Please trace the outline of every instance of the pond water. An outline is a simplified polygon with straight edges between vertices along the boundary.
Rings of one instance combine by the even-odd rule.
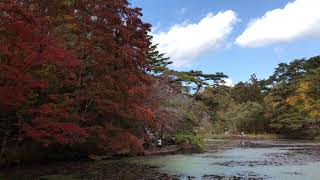
[[[132,180],[141,179],[147,180],[152,179],[172,179],[179,180],[193,179],[197,180],[203,179],[207,180],[216,179],[226,179],[230,180],[247,179],[265,179],[288,180],[316,180],[320,179],[320,143],[313,141],[281,140],[249,140],[245,141],[235,140],[207,140],[207,147],[205,153],[197,154],[183,154],[125,158],[118,160],[89,161],[61,162],[19,167],[0,171],[0,179],[24,179],[61,180],[69,180],[90,179],[94,180],[101,179],[124,180],[128,179]]]
[[[129,161],[136,163],[147,165],[156,166],[160,172],[166,173],[172,175],[179,175],[179,179],[282,179],[292,180],[296,179],[313,180],[320,179],[320,143],[304,141],[289,141],[285,140],[269,141],[240,141],[212,140],[208,142],[208,148],[206,153],[198,154],[183,154],[160,156],[145,158],[134,158]]]

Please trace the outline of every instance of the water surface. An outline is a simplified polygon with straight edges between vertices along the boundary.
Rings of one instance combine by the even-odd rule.
[[[172,175],[179,175],[180,179],[185,179],[189,178],[198,179],[277,179],[299,180],[301,179],[308,180],[315,180],[320,179],[320,143],[309,141],[290,141],[286,140],[268,141],[240,141],[212,140],[208,142],[208,152],[200,154],[183,154],[160,156],[145,158],[134,158],[129,161],[146,165],[157,166],[159,171],[165,173]]]
[[[235,179],[265,179],[288,180],[316,180],[320,179],[320,143],[312,141],[282,140],[245,141],[233,140],[207,140],[207,147],[205,153],[197,154],[185,154],[167,155],[148,157],[138,157],[117,159],[113,160],[91,161],[66,161],[54,163],[29,165],[4,170],[0,168],[0,179],[19,179],[66,180],[95,180],[99,179],[126,180],[133,180],[140,179],[147,180],[152,179],[156,180],[161,179],[182,179],[180,180],[189,179],[226,179],[230,180]]]

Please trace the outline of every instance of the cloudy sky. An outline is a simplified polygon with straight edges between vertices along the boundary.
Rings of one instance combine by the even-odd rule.
[[[153,25],[152,34],[154,37],[154,43],[159,43],[159,50],[170,56],[173,63],[172,68],[178,70],[187,70],[194,69],[201,70],[207,73],[222,72],[230,76],[229,83],[248,80],[251,74],[255,73],[259,79],[266,78],[272,74],[275,67],[281,62],[288,62],[297,58],[306,58],[320,54],[320,0],[202,0],[131,0],[132,6],[143,8],[143,19]]]

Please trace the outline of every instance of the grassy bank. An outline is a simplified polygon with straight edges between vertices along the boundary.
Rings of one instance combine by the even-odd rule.
[[[185,134],[179,133],[181,134],[176,134],[176,140],[177,144],[181,146],[183,150],[184,149],[193,149],[195,151],[202,151],[204,148],[205,147],[204,142],[202,137],[192,134]]]

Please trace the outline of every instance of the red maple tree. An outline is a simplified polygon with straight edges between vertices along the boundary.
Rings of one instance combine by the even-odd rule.
[[[51,143],[56,143],[69,144],[80,140],[87,135],[85,130],[79,126],[72,112],[72,108],[68,106],[70,92],[67,90],[76,86],[76,70],[81,64],[72,53],[64,48],[62,40],[52,35],[48,28],[48,18],[41,16],[35,16],[27,9],[15,1],[7,0],[0,2],[0,85],[1,128],[3,129],[3,145],[7,142],[9,137],[13,140],[22,140],[23,137],[29,137],[38,142],[42,143],[46,146]]]
[[[127,0],[86,0],[66,1],[54,0],[50,1],[34,0],[5,0],[0,3],[0,32],[0,70],[0,81],[1,85],[0,94],[0,107],[2,111],[1,126],[6,132],[2,137],[18,137],[26,139],[30,138],[47,146],[52,143],[70,144],[82,141],[89,135],[99,138],[99,144],[115,151],[121,147],[131,146],[134,152],[142,148],[143,126],[156,126],[154,111],[154,99],[149,95],[153,87],[152,78],[145,72],[148,67],[147,54],[150,45],[150,41],[147,35],[150,30],[150,25],[141,21],[141,8],[131,8]]]
[[[155,121],[152,106],[152,100],[149,96],[152,81],[145,71],[148,65],[146,58],[150,43],[148,39],[147,34],[150,29],[150,25],[142,22],[140,18],[142,14],[138,8],[131,8],[126,0],[118,0],[114,1],[110,0],[99,1],[91,0],[87,1],[81,0],[75,3],[77,25],[81,33],[79,39],[78,52],[81,52],[83,62],[85,63],[86,69],[83,74],[81,83],[82,87],[78,92],[77,98],[81,105],[81,114],[94,114],[87,120],[105,129],[105,133],[108,134],[112,128],[124,128],[130,133],[141,138],[143,130],[140,129],[145,125],[155,125]],[[112,145],[109,142],[119,143],[119,141],[113,139],[121,136],[107,136],[111,138],[105,141],[110,146],[117,146],[116,144]],[[127,138],[127,144],[134,138]],[[120,130],[116,132],[125,135]]]

